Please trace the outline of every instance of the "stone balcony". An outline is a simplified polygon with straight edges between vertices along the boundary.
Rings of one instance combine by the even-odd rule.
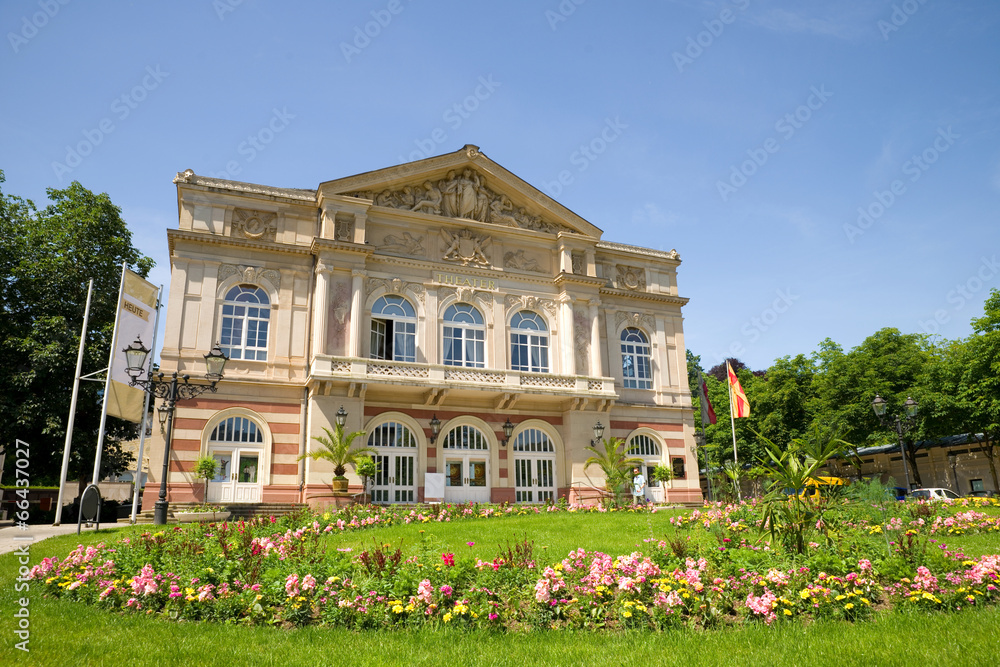
[[[562,400],[575,398],[613,402],[616,398],[614,378],[562,375],[501,369],[475,368],[346,357],[316,355],[310,369],[310,384],[321,387],[330,383],[364,384],[370,390],[377,385],[391,385],[396,389],[453,391],[472,390],[489,391],[512,396],[527,394],[539,397],[548,396]]]

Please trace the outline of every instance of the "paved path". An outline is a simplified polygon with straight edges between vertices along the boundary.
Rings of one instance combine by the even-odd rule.
[[[26,544],[29,548],[41,541],[53,536],[75,533],[77,529],[76,523],[66,523],[59,526],[45,525],[30,525],[24,530],[5,521],[0,527],[0,554],[9,553],[22,548]],[[113,529],[130,524],[121,524],[104,523],[100,524],[102,531],[107,528]],[[81,534],[93,532],[94,528],[82,527]],[[60,558],[66,554],[59,554]]]

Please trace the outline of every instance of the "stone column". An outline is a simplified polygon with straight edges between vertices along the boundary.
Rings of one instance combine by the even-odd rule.
[[[361,325],[363,318],[362,313],[364,281],[368,273],[364,270],[352,270],[353,281],[352,284],[352,296],[350,322],[351,329],[350,334],[350,342],[348,355],[352,357],[360,357],[361,351]]]
[[[558,320],[561,357],[561,375],[576,375],[575,360],[575,354],[572,300],[568,294],[562,293],[557,298],[559,315]]]
[[[331,267],[321,259],[316,265],[316,286],[314,296],[313,329],[312,331],[313,355],[327,354],[327,344],[329,301],[329,288]]]
[[[594,377],[604,377],[602,365],[598,308],[600,301],[596,299],[591,299],[588,303],[588,313],[591,328],[590,335],[591,339],[590,346],[590,365],[589,374]],[[613,341],[609,341],[609,346],[613,344]]]

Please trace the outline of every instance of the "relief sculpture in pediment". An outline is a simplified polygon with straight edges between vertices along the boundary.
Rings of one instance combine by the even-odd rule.
[[[461,230],[454,234],[443,228],[442,234],[446,247],[442,256],[443,260],[460,262],[462,266],[474,265],[489,266],[490,262],[485,253],[492,241],[489,237],[477,234],[467,229]]]
[[[455,170],[449,171],[444,178],[435,182],[428,180],[419,185],[407,185],[397,189],[387,189],[379,192],[363,191],[348,193],[352,196],[370,199],[378,206],[401,209],[453,218],[462,218],[488,223],[552,233],[572,230],[564,225],[547,221],[514,204],[507,195],[495,192],[486,185],[486,179],[473,169],[467,168],[459,172]]]

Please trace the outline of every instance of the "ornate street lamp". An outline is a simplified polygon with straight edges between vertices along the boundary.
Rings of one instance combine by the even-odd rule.
[[[591,443],[593,447],[597,447],[601,443],[603,436],[605,428],[599,420],[593,427],[594,438]]]
[[[507,418],[505,422],[502,426],[503,431],[505,436],[503,442],[504,446],[508,445],[510,438],[515,427],[515,425]]]
[[[434,444],[439,433],[440,432],[441,422],[437,417],[435,413],[430,421],[431,433],[430,444]]]
[[[340,407],[335,416],[335,422],[337,427],[344,428],[348,414],[342,405]]]
[[[221,350],[218,344],[204,357],[207,369],[206,377],[211,384],[191,384],[189,375],[178,376],[175,371],[168,380],[162,372],[155,375],[151,374],[145,379],[139,379],[145,369],[145,364],[149,351],[138,338],[124,350],[127,364],[126,372],[131,378],[130,385],[140,387],[154,397],[164,399],[158,410],[162,430],[165,424],[164,453],[159,495],[154,507],[154,524],[163,525],[167,524],[168,502],[166,498],[167,488],[167,478],[172,437],[173,416],[177,400],[193,399],[206,391],[217,391],[216,384],[223,376],[224,368],[228,358]]]
[[[915,424],[919,406],[917,402],[909,396],[903,406],[904,413],[902,418],[886,414],[887,401],[877,394],[871,403],[874,412],[883,426],[893,426],[896,432],[906,480],[907,490],[911,488],[910,478],[904,443],[904,435],[910,431]]]

